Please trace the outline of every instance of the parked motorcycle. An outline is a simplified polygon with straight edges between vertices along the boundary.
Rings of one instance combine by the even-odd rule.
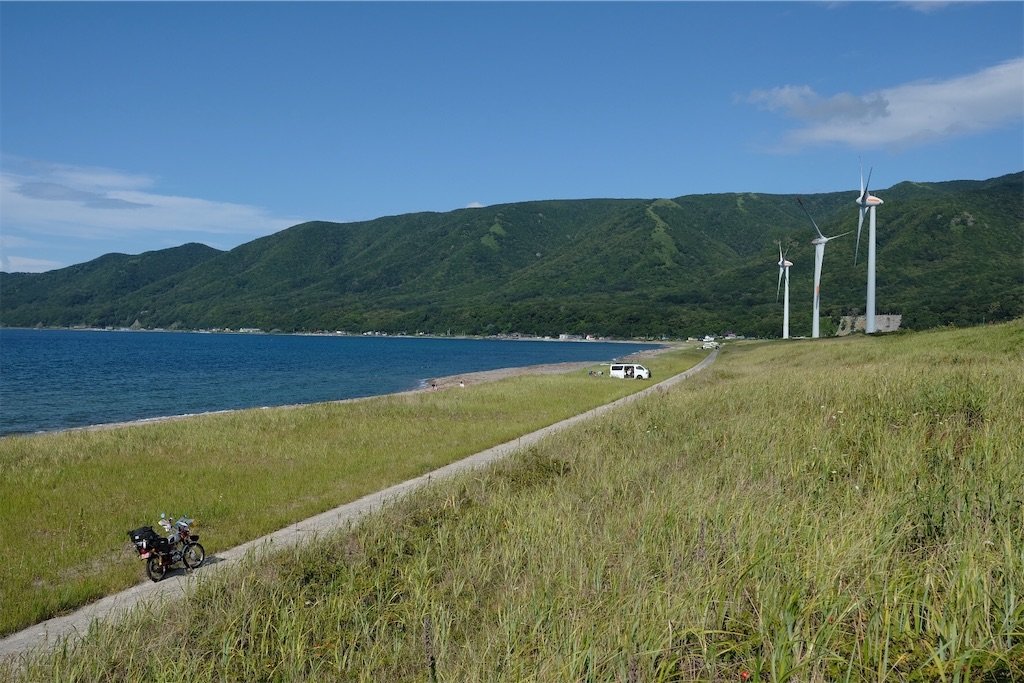
[[[141,559],[147,560],[146,569],[148,578],[155,582],[159,581],[165,576],[168,569],[180,562],[188,569],[198,568],[205,560],[205,550],[199,542],[199,535],[192,533],[193,519],[182,517],[176,521],[167,519],[163,513],[158,523],[168,535],[164,537],[154,531],[153,527],[146,526],[127,532]]]

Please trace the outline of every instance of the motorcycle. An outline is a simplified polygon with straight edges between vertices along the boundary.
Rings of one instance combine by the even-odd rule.
[[[158,523],[168,535],[164,537],[154,531],[153,527],[145,526],[127,532],[141,559],[147,560],[146,573],[152,581],[157,582],[164,578],[168,569],[180,562],[187,569],[194,569],[199,567],[205,559],[205,550],[199,542],[199,535],[192,533],[193,519],[182,517],[175,521],[166,519],[166,515],[162,514]]]

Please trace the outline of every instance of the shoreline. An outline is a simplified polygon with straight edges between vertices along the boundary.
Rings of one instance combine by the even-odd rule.
[[[0,439],[108,430],[178,421],[198,417],[227,414],[251,410],[293,409],[322,404],[342,404],[379,398],[418,394],[495,381],[521,375],[534,374],[558,374],[571,372],[595,365],[604,365],[610,362],[628,362],[650,357],[675,349],[682,348],[683,344],[676,342],[641,351],[610,361],[579,361],[500,368],[442,376],[421,380],[417,386],[403,391],[333,400],[271,406],[256,406],[248,408],[237,408],[152,417],[51,430],[0,435]]]
[[[717,349],[682,372],[662,378],[635,392],[511,439],[361,497],[212,555],[197,573],[177,571],[158,583],[143,581],[123,590],[109,594],[85,605],[0,637],[0,662],[25,662],[26,653],[73,643],[87,634],[98,621],[121,616],[142,605],[156,605],[165,599],[178,597],[201,577],[217,575],[249,557],[299,546],[341,528],[348,528],[414,491],[436,482],[486,467],[549,436],[664,390],[699,373],[714,362],[718,355]],[[555,372],[567,365],[594,365],[594,363],[570,363],[516,368],[453,376],[457,378],[512,370],[512,374],[527,374],[539,367]],[[633,354],[627,357],[634,360],[681,347],[677,346]]]
[[[665,344],[657,348],[641,351],[609,361],[574,361],[559,363],[518,366],[458,374],[424,380],[425,385],[410,392],[435,390],[455,386],[462,382],[467,386],[478,383],[501,380],[510,377],[527,374],[555,374],[566,373],[596,365],[604,365],[614,362],[629,362],[655,356],[673,349],[681,348],[682,344]]]
[[[409,339],[440,339],[510,341],[534,341],[576,343],[638,344],[655,345],[681,343],[682,340],[660,341],[647,339],[593,338],[576,337],[568,338],[560,338],[516,333],[488,335],[423,333],[412,334],[404,333],[325,331],[302,331],[290,332],[243,328],[235,329],[229,328],[189,329],[110,327],[59,327],[51,326],[35,327],[6,326],[0,323],[0,333],[4,330],[98,332],[139,333],[200,334],[262,336],[301,336],[347,338],[371,337]]]

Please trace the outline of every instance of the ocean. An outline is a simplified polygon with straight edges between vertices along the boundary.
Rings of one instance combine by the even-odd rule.
[[[286,335],[68,330],[0,329],[0,435],[60,430],[109,423],[244,408],[309,403],[386,394],[417,388],[431,378],[493,369],[551,363],[613,360],[653,346],[649,344],[632,343],[314,335]]]

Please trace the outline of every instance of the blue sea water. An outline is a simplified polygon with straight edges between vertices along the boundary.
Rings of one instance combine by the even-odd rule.
[[[431,378],[499,368],[563,362],[612,360],[652,346],[641,344],[515,340],[229,334],[71,330],[0,329],[0,435],[65,429],[107,423],[222,410],[316,402],[384,394],[415,388]]]

